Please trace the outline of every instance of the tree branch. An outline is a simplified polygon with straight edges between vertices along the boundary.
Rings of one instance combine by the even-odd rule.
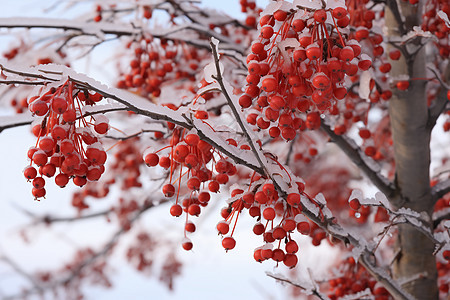
[[[329,125],[322,121],[321,123],[321,127],[327,134],[330,138],[347,156],[354,164],[358,166],[360,170],[364,172],[374,185],[388,198],[390,198],[394,196],[396,192],[393,183],[389,182],[388,179],[383,176],[375,170],[367,163],[365,154],[361,151],[351,139],[345,136],[338,135],[331,129]]]
[[[450,179],[449,179],[442,181],[432,187],[431,192],[433,201],[435,202],[441,198],[445,195],[450,192]]]
[[[309,292],[317,297],[322,300],[328,300],[329,298],[325,295],[320,292],[318,288],[314,283],[313,281],[312,286],[313,287],[305,287],[306,283],[304,284],[298,283],[291,280],[280,275],[274,274],[267,272],[267,276],[272,278],[276,280],[277,281],[284,282],[301,289],[307,292]]]
[[[66,286],[75,278],[80,275],[83,270],[103,256],[107,255],[108,252],[113,249],[120,237],[128,232],[128,228],[122,227],[113,234],[108,242],[104,245],[102,249],[90,256],[80,263],[66,276],[58,279],[47,284],[43,283],[39,284],[34,278],[11,261],[7,263],[18,268],[16,269],[22,272],[19,273],[35,283],[33,288],[26,290],[19,295],[15,295],[7,296],[3,298],[5,300],[22,299],[27,296],[43,292],[46,290],[51,290],[59,286]],[[163,198],[160,202],[155,202],[147,201],[129,220],[130,224],[132,224],[140,218],[143,214],[143,213],[160,204],[169,201]]]
[[[428,108],[429,116],[427,126],[431,131],[435,125],[438,118],[449,105],[449,101],[447,97],[447,93],[450,89],[450,83],[446,83],[450,81],[450,64],[447,64],[445,71],[442,77],[440,76],[435,68],[429,66],[428,68],[434,75],[440,83],[441,87],[439,92],[436,97],[432,105]]]

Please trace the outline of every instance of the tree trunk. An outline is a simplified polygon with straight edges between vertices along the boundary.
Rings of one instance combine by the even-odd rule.
[[[395,182],[399,192],[396,196],[390,199],[391,203],[396,207],[405,207],[420,212],[424,212],[430,219],[434,204],[431,194],[429,169],[430,165],[430,141],[431,131],[427,125],[428,119],[428,112],[426,92],[426,80],[410,80],[410,85],[407,91],[403,91],[393,88],[394,95],[390,101],[389,109],[396,167]],[[393,275],[402,285],[404,289],[417,299],[438,299],[437,273],[435,257],[433,253],[435,243],[412,226],[408,225],[400,225],[396,245],[396,256],[393,266]],[[407,2],[401,1],[400,11],[396,12],[397,2],[389,0],[385,13],[388,38],[399,37],[411,30],[413,26],[419,26],[421,18],[420,7],[411,5]],[[400,75],[407,75],[411,78],[423,78],[425,73],[425,52],[423,48],[416,55],[404,56],[398,61],[391,61],[392,69],[390,74],[394,79]],[[402,22],[398,17],[397,12],[401,12],[404,18]],[[432,229],[432,221],[425,225]]]

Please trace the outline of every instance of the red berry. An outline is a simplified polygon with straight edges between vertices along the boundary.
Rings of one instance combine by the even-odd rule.
[[[297,253],[299,249],[298,244],[293,240],[292,240],[287,243],[286,244],[285,248],[287,253]]]
[[[185,231],[187,232],[191,232],[189,233],[195,232],[196,228],[195,224],[191,222],[187,221],[189,222],[186,222],[185,227]]]
[[[296,224],[295,220],[291,218],[286,218],[288,219],[285,219],[282,225],[283,229],[287,232],[291,232],[296,229]]]
[[[365,139],[369,139],[371,137],[371,133],[368,129],[364,128],[362,128],[359,130],[359,134],[361,138]]]
[[[163,193],[166,197],[172,197],[174,195],[175,191],[175,187],[171,184],[168,184],[164,185],[162,189]]]
[[[297,223],[297,229],[300,233],[305,235],[309,235],[310,231],[310,224],[308,222],[304,221]]]
[[[391,64],[389,63],[385,63],[381,65],[380,64],[379,70],[383,73],[388,73],[391,69]]]
[[[23,173],[24,171],[24,176],[29,180],[33,179],[37,176],[37,172],[35,168],[31,166],[27,166],[24,170]]]
[[[193,204],[189,205],[188,209],[188,213],[193,216],[197,216],[201,213],[201,209],[199,205],[197,204]]]
[[[170,214],[175,217],[177,217],[181,216],[182,212],[182,207],[180,205],[176,204],[175,204],[171,206],[170,210]]]
[[[247,94],[243,94],[239,99],[239,105],[243,108],[249,108],[252,104],[252,98]]]
[[[296,32],[300,32],[305,28],[306,24],[304,20],[300,19],[295,19],[292,23],[292,27]]]
[[[351,61],[354,57],[355,55],[352,47],[348,46],[347,46],[342,49],[341,50],[339,54],[339,58],[344,61]]]
[[[253,232],[257,235],[260,235],[264,233],[265,229],[263,224],[261,223],[256,223],[253,228]]]
[[[297,255],[288,253],[289,254],[286,254],[283,260],[283,262],[286,266],[290,268],[294,268],[297,264],[298,263],[298,259]]]
[[[443,256],[445,260],[450,261],[450,250],[447,250],[443,251]]]
[[[55,177],[55,181],[56,185],[57,185],[62,188],[63,187],[65,187],[69,181],[69,176],[65,174],[61,173]]]
[[[36,152],[32,155],[32,159],[35,164],[39,166],[42,166],[46,164],[48,159],[48,157],[46,153],[41,150],[37,151],[34,151]]]
[[[298,206],[300,203],[300,194],[296,193],[292,193],[288,195],[286,199],[289,205],[294,206]]]
[[[396,86],[398,89],[403,91],[408,89],[410,84],[408,80],[407,82],[406,80],[404,81],[398,81],[396,84]]]
[[[185,136],[185,141],[188,145],[193,146],[197,146],[200,140],[199,136],[196,134],[189,134]]]
[[[272,36],[274,32],[273,27],[269,26],[265,26],[261,28],[261,36],[265,39],[270,39]]]
[[[87,183],[87,179],[84,177],[79,176],[75,176],[73,179],[73,183],[78,186],[82,187],[83,186]]]
[[[325,22],[327,18],[327,14],[325,10],[321,9],[316,11],[315,10],[314,16],[314,20],[320,23],[324,23]]]
[[[322,53],[320,49],[316,44],[311,44],[313,45],[309,45],[306,50],[306,56],[309,58],[307,59],[314,60],[318,59],[321,57]]]
[[[263,192],[261,191],[259,191],[255,193],[255,197],[254,198],[256,202],[260,204],[264,204],[267,203],[268,199],[267,195]]]
[[[41,167],[40,170],[42,174],[48,177],[53,177],[56,172],[56,166],[53,164],[49,163]]]
[[[389,57],[393,60],[398,60],[400,58],[401,54],[402,53],[398,50],[393,50],[389,52]]]
[[[274,228],[272,234],[273,238],[277,239],[278,240],[284,239],[286,236],[286,232],[282,227],[278,226]]]
[[[285,254],[283,250],[280,249],[276,249],[272,251],[272,259],[275,261],[280,262],[284,260],[285,258]]]
[[[58,125],[52,128],[51,135],[54,140],[62,140],[66,138],[66,134],[67,134],[66,130],[62,127]]]
[[[193,248],[193,244],[190,240],[186,239],[182,244],[183,249],[187,251],[191,250]]]
[[[155,153],[148,153],[144,158],[144,162],[145,162],[147,166],[152,167],[158,165],[159,161],[159,156]]]
[[[220,187],[219,183],[217,181],[213,180],[214,181],[210,181],[208,185],[208,188],[210,192],[217,193],[219,191]]]
[[[349,201],[349,205],[353,210],[358,211],[360,209],[361,205],[358,199],[354,198]]]
[[[346,16],[347,14],[347,10],[343,7],[337,7],[333,9],[332,14],[334,18],[339,19],[340,19]]]
[[[220,221],[217,225],[216,227],[219,233],[223,235],[227,234],[229,231],[229,224],[225,221]]]
[[[68,103],[66,99],[60,97],[56,97],[52,100],[51,107],[52,111],[56,112],[54,113],[62,114],[66,111],[68,107]]]
[[[312,80],[312,85],[317,89],[325,90],[326,89],[330,86],[330,79],[323,73],[317,73]]]
[[[283,21],[285,20],[287,16],[287,12],[281,10],[277,10],[273,15],[276,20],[279,21]]]
[[[275,219],[276,214],[274,208],[272,207],[266,207],[263,211],[263,212],[262,216],[263,214],[264,219],[269,220],[271,220]]]
[[[222,245],[225,249],[226,250],[230,250],[234,248],[236,244],[236,242],[234,238],[232,237],[225,237],[222,241]]]
[[[52,151],[55,145],[55,142],[52,137],[48,136],[41,138],[39,142],[39,148],[46,152],[48,152]]]
[[[44,187],[45,185],[45,179],[41,177],[35,177],[32,182],[33,187],[37,189],[40,189]]]
[[[41,188],[37,189],[38,188],[33,188],[32,191],[33,196],[36,198],[40,198],[45,196],[46,195],[46,191],[45,188]]]
[[[278,85],[277,81],[272,77],[267,77],[262,80],[261,85],[262,89],[268,93],[275,91],[277,89]]]

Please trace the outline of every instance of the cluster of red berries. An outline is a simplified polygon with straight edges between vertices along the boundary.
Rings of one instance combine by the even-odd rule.
[[[423,20],[422,25],[422,29],[425,31],[429,31],[436,36],[438,41],[435,43],[439,50],[439,53],[442,58],[448,58],[450,55],[450,28],[446,25],[444,20],[439,16],[438,17],[437,12],[441,11],[446,14],[449,19],[450,17],[450,5],[448,1],[444,0],[428,0],[424,8],[425,12],[422,16]]]
[[[361,265],[356,263],[353,257],[350,257],[340,263],[338,269],[339,275],[333,278],[328,281],[328,289],[329,287],[328,297],[333,300],[338,299],[347,295],[352,295],[363,291],[369,289],[374,298],[378,300],[386,300],[391,299],[391,297],[387,290],[373,278],[370,275]]]
[[[240,105],[244,108],[254,107],[258,112],[251,122],[256,124],[260,129],[266,129],[270,127],[269,132],[272,137],[282,136],[285,140],[292,140],[295,136],[297,131],[304,124],[309,129],[317,129],[320,125],[320,113],[335,109],[337,101],[343,99],[348,91],[343,86],[345,75],[353,76],[360,70],[366,70],[372,65],[369,57],[361,53],[361,47],[357,41],[342,33],[342,29],[347,27],[349,23],[348,11],[343,7],[330,9],[287,11],[279,10],[271,14],[262,16],[260,20],[260,39],[251,46],[252,53],[248,55],[247,60],[249,73],[247,77],[247,85],[244,93],[239,100]],[[308,111],[305,122],[299,115]]]
[[[173,128],[170,145],[155,151],[149,148],[145,151],[143,157],[146,164],[151,167],[159,166],[169,171],[169,182],[162,187],[163,194],[168,198],[175,197],[177,201],[170,207],[170,212],[171,216],[180,217],[185,211],[186,215],[185,233],[195,232],[195,226],[192,222],[188,220],[188,216],[198,216],[201,212],[201,207],[207,206],[210,199],[210,193],[216,193],[220,191],[220,186],[229,182],[229,177],[235,175],[237,171],[236,166],[229,160],[216,153],[220,158],[218,161],[214,156],[217,151],[208,143],[200,139],[196,133],[188,132],[184,129],[180,128]],[[181,244],[185,250],[191,250],[193,245],[191,241],[187,239]],[[184,200],[178,199],[180,195],[189,194]],[[165,150],[169,152],[165,155],[161,155]],[[202,118],[201,113],[195,116]],[[181,190],[187,188],[187,191],[180,192]]]
[[[129,64],[129,70],[117,84],[118,88],[133,90],[142,96],[150,98],[157,97],[161,94],[161,89],[164,84],[171,83],[185,79],[189,82],[193,82],[198,71],[202,55],[200,51],[181,42],[172,41],[164,39],[158,39],[151,37],[146,38],[142,38],[140,42],[135,42],[128,45],[134,49],[134,57]]]
[[[153,264],[153,260],[154,252],[157,247],[157,241],[151,236],[145,232],[141,232],[137,234],[136,239],[134,244],[128,248],[126,256],[129,263],[133,265],[138,271],[142,272],[149,273]]]
[[[241,8],[241,12],[246,13],[247,15],[245,22],[246,25],[253,28],[256,28],[257,24],[257,19],[261,10],[256,6],[256,2],[253,0],[241,0],[239,1]]]
[[[28,107],[28,100],[26,97],[19,100],[15,98],[12,99],[10,103],[11,107],[13,107],[16,113],[20,114],[26,111]]]
[[[128,191],[133,188],[142,188],[141,175],[141,167],[144,163],[141,156],[141,141],[140,137],[134,137],[128,139],[122,140],[114,145],[115,152],[113,158],[108,167],[108,176],[101,181],[89,182],[85,185],[83,189],[74,193],[72,199],[72,206],[76,208],[80,212],[85,209],[89,208],[88,197],[96,198],[97,199],[106,197],[113,186],[119,186],[124,191]],[[133,194],[128,192],[126,199],[119,199],[118,204],[113,210],[116,214],[119,221],[124,228],[128,228],[130,219],[134,213],[141,206],[131,197],[128,196]],[[154,136],[160,136],[161,132],[157,131]]]
[[[256,218],[256,223],[253,228],[254,234],[262,237],[264,245],[254,250],[254,259],[259,262],[270,259],[278,263],[282,262],[286,266],[290,268],[295,267],[298,261],[297,254],[299,247],[293,236],[295,230],[305,235],[310,235],[313,239],[313,244],[318,245],[326,237],[326,233],[301,214],[302,210],[301,201],[302,197],[306,197],[320,208],[319,204],[304,192],[304,184],[300,182],[296,182],[297,191],[293,191],[284,199],[280,197],[273,184],[268,180],[253,172],[248,187],[244,188],[234,188],[231,192],[231,198],[228,206],[222,209],[221,214],[224,219],[218,223],[216,227],[219,233],[223,236],[222,245],[227,251],[235,248],[236,242],[233,236],[239,217],[243,210],[248,210],[251,217]]]
[[[97,181],[105,170],[104,166],[107,156],[97,137],[106,134],[109,129],[108,119],[103,115],[92,116],[89,121],[82,117],[82,106],[87,105],[92,105],[102,100],[102,96],[97,93],[91,94],[87,91],[76,87],[70,80],[65,83],[57,88],[53,88],[39,96],[29,97],[28,102],[29,110],[36,116],[41,117],[39,123],[32,125],[32,131],[37,138],[36,145],[28,150],[28,156],[31,161],[29,166],[24,169],[24,175],[28,180],[32,180],[32,194],[36,199],[44,197],[46,193],[44,176],[49,178],[55,176],[55,183],[62,188],[72,179],[73,183],[78,186],[83,186],[88,181]],[[38,171],[33,165],[37,165]],[[55,175],[59,168],[59,173]]]

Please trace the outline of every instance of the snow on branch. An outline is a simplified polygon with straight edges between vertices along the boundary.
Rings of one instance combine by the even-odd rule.
[[[9,116],[1,116],[0,119],[0,134],[3,130],[7,129],[22,126],[31,124],[34,119],[31,114],[30,112],[27,112],[19,115]]]
[[[441,198],[448,193],[450,193],[450,179],[447,179],[447,180],[440,182],[434,186],[433,186],[431,191],[434,202]]]
[[[106,34],[111,34],[119,36],[126,35],[136,35],[141,33],[141,29],[136,27],[131,24],[120,23],[98,22],[93,23],[93,22],[86,23],[73,20],[50,18],[44,18],[12,17],[10,18],[0,18],[0,27],[7,28],[48,28],[77,31],[87,35],[93,35],[98,37],[102,37]]]
[[[389,198],[395,195],[395,189],[393,184],[379,172],[379,167],[375,165],[370,163],[369,159],[359,148],[354,141],[349,138],[345,136],[335,134],[329,125],[325,122],[321,122],[321,126],[322,130],[326,132],[330,138],[348,157],[352,162],[358,166],[360,170],[364,172],[374,185],[384,194]]]
[[[253,156],[246,156],[239,152],[233,147],[224,142],[223,138],[218,134],[213,131],[207,126],[203,125],[192,116],[194,114],[187,108],[181,108],[176,111],[170,109],[164,106],[156,105],[144,98],[124,90],[109,87],[85,75],[76,72],[65,66],[52,64],[41,65],[27,69],[21,67],[17,72],[13,66],[1,67],[14,73],[23,75],[25,77],[29,76],[33,77],[44,76],[41,74],[52,74],[51,82],[54,82],[59,77],[58,81],[62,83],[68,79],[75,83],[80,87],[100,93],[106,98],[114,100],[117,104],[106,109],[107,111],[111,111],[111,109],[122,110],[126,109],[158,121],[168,121],[190,130],[196,127],[200,137],[225,154],[232,158],[235,162],[248,167],[258,172],[262,171],[256,160]],[[0,124],[5,124],[9,129],[12,119],[10,118],[5,121],[0,121]],[[95,107],[86,112],[92,114]],[[0,120],[5,119],[2,116]]]
[[[328,300],[329,298],[324,294],[320,292],[319,288],[313,279],[311,277],[311,282],[305,281],[296,280],[296,281],[291,280],[280,274],[275,274],[270,272],[266,272],[267,276],[272,278],[280,282],[289,284],[293,286],[297,287],[303,290],[305,294],[309,295],[313,295],[320,299],[324,300]]]
[[[209,48],[209,44],[207,40],[202,40],[199,35],[215,37],[226,45],[225,49],[231,50],[243,55],[245,52],[245,48],[232,42],[229,38],[200,24],[190,23],[180,25],[164,30],[160,28],[154,30],[150,30],[139,25],[131,23],[91,22],[80,22],[76,20],[71,20],[51,18],[0,18],[0,28],[34,28],[57,29],[71,32],[75,31],[80,35],[96,36],[101,42],[106,40],[105,35],[113,35],[118,37],[123,36],[138,36],[149,32],[154,38],[162,38],[183,41],[194,46],[202,48]],[[69,39],[75,37],[70,34]],[[192,36],[192,33],[196,33],[196,36]]]

